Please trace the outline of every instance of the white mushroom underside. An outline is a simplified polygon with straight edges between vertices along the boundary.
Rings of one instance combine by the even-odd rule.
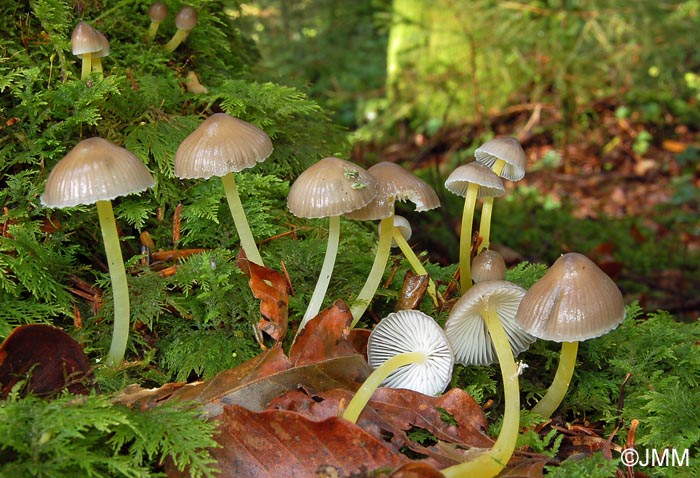
[[[391,373],[382,384],[387,387],[408,389],[429,395],[435,395],[443,391],[450,381],[454,362],[452,350],[444,333],[437,323],[430,317],[417,310],[394,312],[381,321],[373,331],[368,341],[368,362],[373,369],[378,367],[390,358],[400,353],[418,351],[425,353],[427,358],[423,363],[406,365]]]

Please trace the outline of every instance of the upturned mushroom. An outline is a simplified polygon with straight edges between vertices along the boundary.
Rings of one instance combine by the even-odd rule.
[[[215,175],[221,178],[229,207],[242,247],[248,259],[259,265],[264,265],[252,233],[239,196],[234,174],[266,160],[273,151],[273,145],[268,135],[262,130],[254,125],[224,113],[216,113],[208,118],[180,144],[176,152],[174,163],[174,174],[181,179],[210,178]]]
[[[475,150],[475,160],[491,168],[499,176],[512,181],[518,181],[524,177],[527,158],[523,149],[518,140],[512,137],[499,137],[485,143]],[[488,249],[490,242],[490,229],[494,197],[486,197],[483,202],[479,230],[482,240],[478,250]]]
[[[101,138],[96,137],[81,141],[61,160],[55,166],[47,178],[45,190],[41,197],[42,204],[51,208],[63,208],[83,205],[96,204],[111,279],[114,305],[114,331],[111,345],[107,358],[107,365],[116,366],[122,361],[126,348],[129,332],[130,311],[128,285],[111,200],[117,197],[143,191],[154,185],[154,179],[140,160],[132,153]]]
[[[474,212],[477,198],[487,198],[504,194],[505,190],[503,183],[499,176],[487,167],[477,162],[470,162],[457,168],[450,174],[445,183],[445,187],[451,192],[465,198],[460,234],[460,240],[459,263],[461,292],[464,293],[472,286],[471,269],[472,232]]]
[[[168,8],[162,1],[158,0],[149,7],[148,14],[151,22],[147,31],[146,35],[146,39],[148,42],[152,41],[156,34],[162,22],[167,18],[168,14]]]
[[[497,360],[500,366],[504,387],[505,409],[501,431],[492,449],[467,462],[441,470],[446,477],[459,477],[490,478],[496,476],[507,464],[514,450],[519,430],[520,402],[518,375],[518,368],[515,363],[514,356],[526,349],[535,339],[522,330],[515,322],[514,318],[520,302],[526,291],[516,284],[504,281],[487,281],[477,283],[464,294],[452,308],[445,326],[445,331],[455,353],[455,361],[467,365],[485,365]]]
[[[337,254],[340,236],[340,216],[366,206],[377,194],[377,180],[361,167],[351,162],[333,157],[328,157],[322,159],[304,171],[291,186],[288,194],[287,205],[290,212],[298,217],[313,219],[329,217],[329,226],[327,246],[321,271],[308,306],[297,330],[297,336],[307,323],[318,314],[331,278]]]
[[[185,6],[175,15],[175,21],[177,29],[174,35],[164,47],[164,50],[168,52],[173,52],[182,42],[186,40],[189,34],[195,27],[198,21],[198,15],[196,10],[190,6]]]
[[[390,314],[379,322],[369,336],[367,347],[368,363],[374,370],[356,393],[343,413],[343,418],[354,423],[377,388],[382,385],[392,388],[403,388],[429,395],[435,395],[443,391],[450,382],[454,363],[454,357],[449,343],[443,331],[433,318],[417,310],[405,310]]]
[[[380,235],[373,265],[364,285],[350,309],[354,318],[352,325],[355,326],[369,305],[381,281],[390,252],[393,228],[394,202],[408,200],[414,203],[418,212],[430,210],[439,207],[440,203],[436,193],[427,183],[397,164],[388,162],[381,162],[369,168],[368,172],[377,180],[377,193],[374,199],[366,206],[348,214],[350,218],[362,220],[373,220],[380,219]]]
[[[559,257],[541,279],[531,287],[521,302],[515,320],[528,333],[538,338],[562,343],[561,353],[557,370],[552,383],[544,396],[535,406],[532,411],[547,419],[558,407],[566,394],[575,366],[579,342],[604,335],[621,324],[626,314],[623,297],[617,285],[593,262],[584,255],[577,253],[568,253]]]

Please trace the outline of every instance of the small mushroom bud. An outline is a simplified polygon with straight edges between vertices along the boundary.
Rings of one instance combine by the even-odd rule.
[[[165,45],[164,49],[168,52],[172,52],[184,41],[185,41],[190,32],[196,25],[198,21],[198,16],[196,11],[193,7],[185,6],[176,14],[175,21],[177,30],[169,42]]]
[[[150,7],[148,12],[151,22],[148,30],[146,34],[146,39],[148,42],[152,41],[156,34],[158,30],[160,25],[167,17],[169,12],[167,6],[161,1],[155,1]]]

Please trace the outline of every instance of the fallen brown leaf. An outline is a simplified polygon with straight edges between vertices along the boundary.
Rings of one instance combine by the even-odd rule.
[[[343,301],[337,300],[332,306],[320,312],[318,316],[309,321],[296,338],[290,350],[289,355],[291,362],[296,366],[308,365],[337,357],[352,355],[357,353],[349,339],[351,324],[353,318],[349,308]]]
[[[408,461],[406,457],[389,449],[381,442],[354,424],[337,417],[316,421],[297,413],[284,410],[270,410],[255,412],[237,405],[226,405],[216,420],[219,424],[216,440],[222,447],[210,450],[221,471],[219,478],[269,478],[273,477],[296,478],[308,478],[322,476],[336,476],[340,477],[365,476],[369,472],[386,467],[395,468]],[[169,469],[168,476],[172,478],[186,475]],[[405,478],[418,475],[400,474],[395,476]]]

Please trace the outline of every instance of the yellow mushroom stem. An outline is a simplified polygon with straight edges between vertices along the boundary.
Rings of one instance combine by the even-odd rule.
[[[504,385],[505,407],[503,422],[500,433],[493,447],[488,451],[467,462],[452,466],[441,470],[446,478],[494,478],[506,466],[514,451],[519,431],[520,409],[520,403],[518,375],[518,368],[515,363],[510,344],[496,311],[493,307],[488,306],[482,314],[493,342],[500,366]]]
[[[359,416],[373,394],[380,385],[391,373],[403,366],[423,363],[427,358],[426,352],[418,351],[400,353],[390,358],[372,372],[355,394],[342,414],[342,418],[351,422],[356,423]]]
[[[240,239],[241,246],[249,260],[259,265],[264,266],[264,264],[249,226],[239,195],[235,179],[233,173],[228,173],[221,178],[226,196],[235,226]]]
[[[164,47],[165,52],[173,52],[180,44],[186,40],[191,30],[177,29],[174,35]]]
[[[472,234],[474,211],[478,194],[479,185],[475,183],[470,183],[467,188],[464,205],[460,235],[460,246],[459,263],[461,290],[462,295],[471,288],[472,284],[471,271],[471,256]]]
[[[575,367],[578,347],[578,342],[563,342],[558,367],[553,381],[548,390],[541,400],[533,407],[532,412],[537,414],[546,419],[548,419],[561,403],[568,389],[573,373]]]
[[[482,238],[482,241],[478,249],[478,252],[488,248],[490,244],[490,231],[494,197],[487,197],[483,199],[482,209],[479,229],[479,233]],[[497,159],[492,168],[493,172],[500,176],[501,173],[506,164],[502,159]]]
[[[122,362],[126,349],[130,326],[130,305],[127,278],[112,206],[109,200],[96,201],[96,204],[108,266],[112,288],[114,315],[112,343],[107,358],[107,366],[117,366]]]
[[[436,286],[434,282],[423,265],[398,228],[394,226],[392,234],[393,234],[393,240],[401,250],[416,274],[428,276],[429,280],[427,291],[436,307],[439,305],[437,294]]]
[[[84,81],[88,78],[92,70],[92,53],[89,52],[84,54],[79,55],[81,59],[82,63],[81,74],[81,80]]]
[[[351,307],[351,312],[353,317],[352,328],[356,325],[368,307],[378,288],[384,273],[390,252],[391,246],[393,223],[393,214],[388,217],[381,220],[379,240],[373,264],[369,274],[363,287]]]

